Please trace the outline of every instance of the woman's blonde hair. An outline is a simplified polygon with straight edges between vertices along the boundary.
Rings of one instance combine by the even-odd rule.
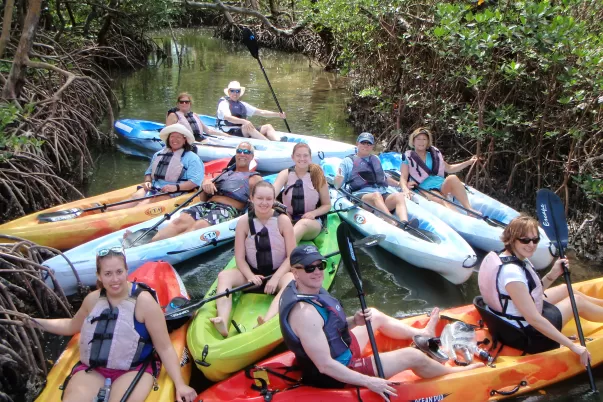
[[[312,163],[308,167],[312,183],[317,192],[321,190],[327,182],[322,169],[319,165]],[[292,156],[296,153],[295,152],[301,148],[307,148],[311,157],[312,154],[311,149],[307,143],[298,143],[293,147]]]
[[[424,127],[419,127],[412,132],[409,137],[409,146],[410,148],[414,148],[414,140],[417,136],[422,134],[427,135],[428,139],[427,149],[433,145],[433,139],[432,134],[429,129],[428,129]]]
[[[520,215],[511,221],[504,230],[501,236],[501,241],[503,242],[505,249],[510,252],[514,252],[512,246],[517,239],[527,236],[529,231],[536,231],[538,234],[539,224],[537,220],[527,215]]]
[[[193,103],[193,98],[190,94],[186,92],[183,92],[179,94],[177,98],[177,102],[179,102],[180,101],[182,97],[188,97],[188,100],[189,98],[191,106]]]

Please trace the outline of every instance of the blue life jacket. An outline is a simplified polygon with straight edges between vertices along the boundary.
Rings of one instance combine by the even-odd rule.
[[[222,195],[247,204],[249,200],[250,193],[249,188],[249,179],[253,176],[260,175],[256,172],[246,172],[228,171],[217,180],[214,183],[217,190],[217,195]]]
[[[345,183],[348,187],[350,191],[354,192],[362,189],[363,188],[377,185],[386,187],[388,185],[387,180],[380,161],[378,157],[374,155],[369,155],[369,161],[356,155],[349,155],[346,157],[352,159],[353,163],[353,167],[350,175],[350,179]]]
[[[219,99],[218,104],[218,108],[221,102],[226,101],[229,103],[229,108],[232,116],[243,119],[247,119],[246,109],[242,102],[238,101],[231,100],[228,96],[224,96]],[[241,127],[241,124],[235,124],[228,121],[224,119],[220,119],[217,115],[217,126],[232,126]]]

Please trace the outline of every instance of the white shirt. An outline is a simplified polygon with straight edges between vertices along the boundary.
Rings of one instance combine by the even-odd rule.
[[[506,264],[501,268],[497,283],[498,289],[501,295],[509,295],[506,289],[506,285],[512,282],[518,282],[523,283],[528,291],[529,291],[528,281],[524,270],[521,266],[514,263]],[[509,298],[506,313],[517,317],[522,315],[511,300]],[[500,315],[499,317],[517,327],[520,327],[516,320],[509,319]],[[524,320],[522,322],[524,326],[530,325]],[[531,262],[527,261],[525,262],[528,264]]]
[[[224,120],[225,117],[232,116],[229,105],[229,101],[221,101],[218,106],[217,113],[217,118],[220,120]],[[258,109],[245,102],[241,102],[246,110],[246,114],[248,118],[253,116]],[[222,129],[224,131],[228,131],[236,127],[223,126]]]

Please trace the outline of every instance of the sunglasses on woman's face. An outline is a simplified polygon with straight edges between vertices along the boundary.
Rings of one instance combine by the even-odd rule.
[[[242,91],[239,89],[229,89],[229,92],[238,94]]]
[[[179,100],[178,103],[183,104],[188,104],[192,101],[188,100]]]
[[[118,246],[114,247],[103,249],[98,250],[97,255],[99,257],[105,257],[110,254],[113,254],[124,255],[124,249],[121,247],[116,247]]]
[[[241,149],[240,148],[236,149],[236,151],[237,154],[241,154],[248,155],[252,154],[254,153],[250,150],[246,149]]]
[[[540,239],[540,237],[537,237],[533,238],[518,238],[517,240],[522,244],[526,245],[532,242],[536,245],[539,243]]]
[[[326,262],[322,261],[321,262],[312,264],[311,265],[301,266],[297,266],[293,268],[301,269],[303,268],[306,273],[312,273],[317,269],[321,271],[325,270],[326,266]]]

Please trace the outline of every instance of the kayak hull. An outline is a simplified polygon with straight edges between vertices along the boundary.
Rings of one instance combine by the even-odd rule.
[[[187,340],[191,354],[198,367],[210,381],[219,381],[262,358],[277,346],[282,340],[278,315],[262,325],[257,327],[257,317],[265,314],[273,299],[273,295],[240,292],[233,295],[233,307],[231,319],[235,321],[242,333],[238,333],[235,327],[231,324],[228,338],[223,338],[215,329],[209,319],[217,315],[216,302],[206,303],[197,313],[188,331]],[[336,229],[340,222],[337,216],[331,215],[328,219],[327,230],[322,232],[313,242],[323,255],[338,250],[336,235]],[[328,290],[334,278],[341,258],[337,255],[328,259],[323,285]],[[217,279],[205,296],[208,297],[216,293]],[[225,269],[236,269],[236,264],[233,257]],[[208,351],[204,360],[208,366],[197,363],[203,359],[204,349]]]
[[[173,297],[189,297],[178,274],[169,264],[160,261],[149,263],[129,275],[128,280],[135,280],[149,284],[157,293],[160,305],[166,306]],[[48,375],[46,385],[43,391],[35,401],[60,401],[63,391],[59,388],[80,358],[79,345],[79,334],[75,334],[69,342],[67,346],[55,363]],[[186,332],[188,324],[174,331],[170,335],[171,342],[177,352],[180,363],[180,368],[184,381],[188,384],[191,374],[192,366],[186,346]],[[157,381],[159,387],[157,391],[151,391],[145,402],[174,401],[176,396],[174,384],[168,375],[163,365]]]
[[[114,232],[165,214],[172,211],[190,197],[190,193],[166,200],[149,204],[135,206],[131,208],[114,211],[101,212],[101,210],[86,212],[76,218],[53,222],[39,223],[38,218],[39,214],[68,210],[72,208],[85,209],[100,205],[122,201],[129,198],[137,189],[137,184],[128,187],[91,197],[60,205],[11,221],[0,226],[0,234],[24,238],[38,244],[62,250],[66,250]],[[217,160],[205,164],[206,176],[211,178],[227,166],[229,160]]]
[[[577,356],[565,347],[539,354],[521,356],[520,351],[505,347],[498,356],[494,367],[485,367],[430,379],[420,379],[408,370],[393,376],[390,380],[400,383],[393,386],[399,396],[394,400],[407,401],[436,401],[457,402],[499,400],[534,391],[575,376],[585,371]],[[382,401],[382,397],[362,387],[357,395],[356,388],[336,389],[321,389],[305,386],[289,389],[293,384],[266,372],[260,368],[271,368],[280,373],[285,374],[283,367],[293,367],[294,357],[291,352],[286,352],[256,364],[249,374],[268,381],[268,389],[279,392],[271,393],[272,401],[358,401],[358,395],[365,401]],[[243,371],[214,386],[199,395],[197,401],[210,402],[222,400],[237,401],[264,401],[263,397],[257,389],[250,388],[255,381],[248,378]],[[585,336],[589,338],[586,344],[591,354],[591,366],[597,366],[603,359],[603,324],[581,320]],[[442,314],[473,324],[478,324],[481,318],[473,305],[444,310]],[[574,289],[593,297],[603,298],[603,278],[574,284]],[[409,341],[392,340],[377,332],[376,339],[379,352],[383,353],[410,345]],[[426,326],[428,316],[403,318],[406,324],[419,328]],[[577,333],[574,320],[564,326],[563,333],[568,336]],[[478,341],[490,336],[486,329],[476,330]],[[300,378],[299,370],[285,372],[287,376],[296,379]],[[446,323],[442,319],[435,331],[439,334]],[[363,355],[371,355],[370,343],[363,351]]]

